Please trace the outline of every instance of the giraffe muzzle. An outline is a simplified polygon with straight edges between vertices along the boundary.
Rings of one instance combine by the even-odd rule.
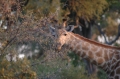
[[[57,50],[61,50],[61,44],[59,43],[57,43],[56,48]]]

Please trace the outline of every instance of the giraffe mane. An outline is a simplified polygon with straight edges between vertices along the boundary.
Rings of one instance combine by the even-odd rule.
[[[120,50],[120,47],[112,46],[100,43],[86,38],[77,34],[70,32],[73,36],[74,36],[87,42],[90,42],[92,44],[97,45],[101,47],[109,48],[112,49],[116,49]]]

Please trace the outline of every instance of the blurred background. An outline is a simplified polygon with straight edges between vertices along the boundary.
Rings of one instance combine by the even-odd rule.
[[[120,45],[120,38],[119,40],[120,32],[120,0],[0,0],[0,55],[0,79],[106,79],[106,75],[105,72],[95,66],[88,61],[77,56],[74,52],[69,49],[65,47],[63,47],[61,51],[57,51],[55,50],[54,39],[51,35],[49,29],[50,24],[56,28],[60,26],[62,26],[66,27],[69,25],[74,25],[75,27],[73,31],[72,32],[83,36],[87,38],[101,43],[119,47]]]

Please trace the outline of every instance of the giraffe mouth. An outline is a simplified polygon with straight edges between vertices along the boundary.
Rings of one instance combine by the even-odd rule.
[[[59,45],[56,46],[57,50],[61,50],[61,46]]]
[[[61,47],[57,47],[57,50],[61,50]]]
[[[58,43],[56,46],[57,51],[58,50],[61,50],[61,44]]]

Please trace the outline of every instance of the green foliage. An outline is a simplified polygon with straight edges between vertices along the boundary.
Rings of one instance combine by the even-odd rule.
[[[69,52],[68,55],[71,59],[73,61],[71,61],[74,66],[75,67],[79,65],[80,65],[80,57],[76,54],[73,52]]]
[[[89,20],[96,17],[99,18],[99,17],[103,12],[103,10],[107,7],[108,7],[107,1],[105,0],[86,0],[88,1],[84,0],[54,0],[56,1],[50,0],[29,0],[29,1],[28,5],[24,7],[24,12],[28,12],[28,10],[31,10],[34,14],[36,16],[40,18],[40,17],[47,16],[51,13],[53,13],[57,11],[57,17],[55,17],[61,21],[61,17],[62,18],[61,16],[65,17],[70,14],[70,18],[76,18],[81,17],[87,20]]]
[[[62,11],[61,9],[56,12],[56,10],[60,8],[60,4],[61,5],[63,9],[63,6],[66,1],[67,0],[61,0],[61,4],[59,1],[60,0],[28,0],[30,1],[27,6],[23,7],[24,11],[23,13],[27,16],[24,16],[24,20],[20,21],[21,22],[19,25],[18,21],[18,17],[16,17],[16,15],[22,18],[19,13],[14,16],[15,20],[13,20],[14,27],[13,25],[12,28],[8,29],[6,29],[10,31],[5,31],[3,32],[0,27],[0,36],[3,42],[2,43],[3,48],[5,47],[7,51],[7,49],[12,46],[13,43],[16,43],[16,41],[23,41],[25,40],[29,42],[32,40],[37,41],[41,44],[45,51],[44,52],[45,57],[47,61],[51,61],[49,62],[45,62],[45,61],[40,63],[43,59],[35,60],[31,63],[26,59],[20,60],[19,59],[15,62],[16,61],[7,61],[5,57],[6,53],[3,57],[1,54],[0,59],[0,79],[23,79],[35,79],[37,74],[38,79],[40,77],[44,77],[44,79],[47,77],[59,76],[60,79],[87,79],[85,78],[89,79],[89,77],[85,74],[84,66],[79,59],[79,57],[74,53],[70,52],[68,55],[71,59],[72,60],[70,63],[66,61],[62,61],[64,60],[59,61],[57,60],[58,57],[59,55],[61,60],[65,56],[66,55],[62,53],[64,52],[65,54],[65,50],[61,50],[62,54],[52,49],[53,42],[50,46],[50,40],[48,36],[49,36],[48,31],[43,31],[43,27],[41,28],[43,22],[50,24],[44,19],[36,21],[35,17],[36,15],[37,19],[40,19],[40,17],[48,16],[50,13],[54,12],[58,13],[58,16],[55,16],[55,18],[61,18],[60,15]],[[107,4],[105,0],[81,0],[68,0],[71,4],[67,7],[65,8],[64,6],[64,15],[71,13],[72,14],[76,13],[76,16],[74,17],[83,17],[88,20],[94,17],[94,16],[97,17],[101,14],[103,10],[106,6]],[[36,71],[35,72],[31,69],[30,64],[36,63],[35,64],[38,62],[39,63],[41,64],[33,65],[32,64],[32,68]],[[58,61],[55,61],[55,62],[50,60],[50,58],[53,58]],[[47,35],[43,38],[45,39],[41,39],[42,35],[43,36]],[[10,52],[14,49],[9,49],[8,52]],[[9,44],[9,40],[13,40],[13,42],[10,42]],[[57,58],[55,58],[53,57],[56,56],[57,56]],[[54,79],[59,79],[57,78],[51,78]],[[10,19],[13,18],[12,16]],[[45,26],[44,29],[46,30]],[[15,38],[15,39],[12,38],[16,37]],[[73,65],[70,64],[72,63]],[[48,44],[49,42],[49,46]],[[48,55],[49,53],[49,57]]]
[[[114,46],[120,47],[120,44],[116,43],[115,42]]]
[[[76,67],[72,66],[70,66],[70,67],[66,69],[62,69],[61,75],[63,79],[88,79],[87,75],[86,77],[85,71],[83,67],[83,66]]]
[[[30,0],[27,6],[24,7],[24,10],[25,12],[29,10],[33,12],[35,16],[39,18],[42,17],[47,16],[51,13],[55,13],[57,9],[59,9],[60,9],[60,4],[59,0],[54,0],[56,1],[50,0]],[[58,17],[60,13],[60,11],[59,10],[58,11]],[[56,6],[56,4],[57,4],[57,5]]]
[[[69,13],[70,13],[72,18],[75,17],[80,17],[85,19],[89,21],[90,19],[95,18],[93,17],[99,18],[99,17],[103,12],[103,11],[108,5],[106,1],[107,0],[86,0],[88,1],[84,0],[60,0],[63,5],[66,4],[68,4],[62,9],[65,10],[69,11]],[[64,16],[66,16],[65,14]]]
[[[74,72],[70,72],[70,70],[66,69],[67,70],[63,70],[63,72],[65,75],[65,77],[69,76],[68,77],[67,79],[86,79],[84,78],[88,79],[88,77],[86,77],[85,73],[88,73],[84,71],[86,71],[84,67],[85,67],[85,65],[83,61],[79,59],[81,58],[76,54],[73,52],[69,52],[68,55],[71,59],[71,62],[74,67],[74,69],[72,71]],[[93,78],[98,79],[96,78],[101,79],[106,79],[107,77],[106,73],[102,70],[100,68],[97,73],[90,76],[91,79],[95,79]],[[77,67],[81,66],[81,69],[79,73],[79,68]],[[75,69],[78,69],[78,71],[75,71]],[[83,76],[79,76],[81,73],[82,75]],[[79,75],[77,76],[78,73]],[[73,68],[72,66],[71,70],[72,68]],[[84,73],[84,74],[83,75],[83,73]]]
[[[106,30],[105,31],[105,32],[107,36],[111,36],[112,34],[112,36],[117,34],[118,32],[118,27],[119,23],[116,21],[119,19],[120,13],[120,1],[118,0],[107,0],[107,1],[109,5],[108,9],[107,10],[103,15],[105,17],[100,17],[102,18],[98,21],[101,23],[101,27]],[[109,29],[109,30],[108,31],[108,29]]]
[[[36,72],[38,78],[40,78],[40,79],[51,78],[53,79],[52,77],[55,77],[57,74],[59,74],[59,71],[56,70],[59,70],[60,67],[60,61],[59,62],[51,61],[51,62],[44,62],[44,63],[41,63],[42,60],[41,61],[37,59],[36,60],[31,60],[31,64],[34,64],[32,62],[40,62],[37,65],[32,65],[31,67],[32,67],[32,68]],[[63,63],[61,62],[62,64],[61,65],[63,65]],[[58,79],[59,77],[55,78]],[[51,76],[53,76],[51,77]]]
[[[114,10],[119,10],[120,9],[120,1],[118,0],[107,0],[108,3],[110,7],[108,8]],[[119,11],[119,12],[120,12],[120,11]]]
[[[31,70],[29,61],[26,59],[17,59],[17,61],[9,61],[5,58],[7,57],[2,57],[0,60],[1,61],[0,64],[0,79],[36,79],[36,73],[32,70]]]
[[[97,74],[98,78],[101,79],[107,79],[107,74],[102,70],[100,68]]]
[[[118,20],[120,15],[118,11],[114,11],[110,10],[111,11],[106,11],[108,12],[104,13],[104,18],[101,18],[99,21],[101,25],[101,28],[103,28],[107,36],[112,36],[117,35],[118,31],[118,27],[119,23],[116,21]],[[108,31],[108,29],[109,29],[109,30]]]
[[[33,62],[37,62],[35,61],[39,62],[37,65],[33,65],[32,67],[34,71],[36,71],[38,78],[43,79],[49,78],[52,79],[98,79],[96,75],[87,76],[89,75],[87,75],[83,64],[81,67],[81,65],[74,67],[74,65],[70,64],[72,63],[65,60],[57,59],[58,60],[48,61],[50,62],[47,61],[43,63],[41,63],[40,64],[40,60],[30,60]]]

